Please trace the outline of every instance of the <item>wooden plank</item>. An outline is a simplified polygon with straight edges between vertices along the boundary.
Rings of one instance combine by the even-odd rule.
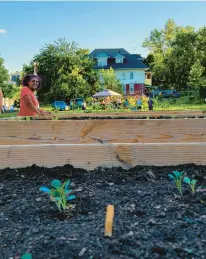
[[[159,144],[153,143],[149,143],[145,144],[66,144],[58,144],[54,145],[50,144],[30,145],[4,145],[0,146],[0,169],[9,167],[12,168],[20,168],[30,166],[34,164],[50,168],[57,166],[62,166],[66,164],[70,164],[77,168],[82,168],[90,170],[100,167],[108,167],[108,168],[121,166],[123,168],[128,169],[138,165],[149,165],[164,166],[194,163],[200,165],[206,165],[206,143],[163,143]]]
[[[196,117],[199,118],[206,117],[206,111],[156,111],[152,112],[148,111],[137,112],[139,111],[131,112],[107,112],[101,111],[103,112],[89,113],[80,113],[72,112],[68,114],[69,113],[51,113],[60,120],[68,119],[94,118],[92,119],[105,118],[112,118],[116,119],[121,118],[133,118],[140,119],[149,117],[150,118],[165,118],[169,117],[169,118],[173,117],[178,118],[192,118]],[[0,122],[2,120],[10,121],[11,120],[20,120],[20,117],[10,117],[6,118],[0,118]],[[52,119],[48,117],[44,117],[38,116],[33,118],[33,120],[50,120]]]
[[[105,118],[105,117],[116,118],[120,117],[121,118],[125,118],[130,117],[134,118],[151,117],[151,118],[168,116],[169,117],[173,116],[177,118],[188,117],[200,117],[205,116],[206,118],[206,111],[154,111],[156,112],[147,111],[137,112],[139,111],[131,112],[110,112],[104,111],[106,112],[86,113],[75,113],[65,114],[65,115],[61,113],[62,114],[56,114],[56,117],[61,118],[78,118],[85,117],[96,118],[100,117]],[[36,119],[39,119],[37,116]]]
[[[160,120],[132,120],[134,119],[127,120],[123,119],[119,120],[110,120],[105,119],[101,120],[88,120],[44,121],[0,121],[0,145],[39,144],[43,143],[52,144],[76,144],[83,143],[81,144],[104,143],[158,143],[191,142],[206,142],[206,119],[188,119],[168,120],[164,119]]]

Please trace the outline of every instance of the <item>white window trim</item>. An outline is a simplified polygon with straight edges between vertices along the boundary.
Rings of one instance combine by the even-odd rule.
[[[116,63],[123,63],[123,58],[116,58]]]
[[[134,84],[129,84],[129,92],[130,94],[134,94]],[[132,91],[132,89],[133,89],[133,90]]]
[[[130,79],[134,79],[134,75],[133,71],[131,72],[130,73]],[[132,74],[132,78],[131,76]]]
[[[98,59],[98,66],[107,66],[107,59],[105,58],[100,58],[102,59]]]

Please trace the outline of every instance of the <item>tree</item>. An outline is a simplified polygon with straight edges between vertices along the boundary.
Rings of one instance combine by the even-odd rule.
[[[197,54],[197,59],[199,59],[201,64],[205,69],[204,68],[203,74],[205,77],[206,73],[206,26],[203,26],[205,27],[200,28],[197,34],[197,40],[196,44]]]
[[[64,39],[59,39],[53,43],[55,44],[50,44],[46,45],[41,49],[39,54],[35,55],[33,59],[29,65],[24,65],[24,73],[33,73],[33,63],[36,62],[38,63],[38,75],[40,76],[42,84],[42,88],[39,92],[39,96],[41,101],[50,101],[56,99],[61,99],[66,100],[77,97],[85,97],[90,96],[96,92],[99,88],[99,81],[97,73],[93,71],[93,67],[94,63],[88,56],[88,50],[84,49],[78,48],[76,42],[69,43]]]
[[[1,88],[3,93],[5,97],[7,97],[6,94],[5,88],[7,84],[7,83],[9,80],[9,74],[7,69],[5,68],[4,63],[4,59],[0,57],[0,88]]]
[[[150,34],[149,38],[145,39],[143,46],[150,50],[148,57],[146,58],[146,62],[153,74],[153,84],[160,86],[164,88],[175,88],[179,90],[184,89],[191,80],[194,83],[198,76],[196,67],[199,66],[201,69],[201,76],[198,80],[199,87],[203,87],[206,73],[205,66],[206,68],[206,26],[196,31],[193,27],[189,26],[184,27],[176,25],[173,20],[168,20],[165,25],[164,29],[160,30],[154,29]]]
[[[16,94],[18,92],[19,88],[15,86],[16,85],[11,83],[5,82],[2,87],[3,96],[6,98],[12,99]]]
[[[14,84],[10,83],[9,82],[9,75],[8,71],[5,67],[4,65],[4,61],[0,56],[0,87],[2,91],[4,97],[9,98],[13,98],[18,90]]]
[[[170,53],[168,53],[165,57],[163,62],[164,72],[166,80],[166,86],[170,88],[175,88],[180,90],[185,88],[187,86],[188,78],[192,65],[195,63],[196,59],[196,39],[197,35],[196,32],[192,31],[187,31],[189,32],[179,32],[176,36],[176,38],[173,43]]]
[[[112,67],[109,68],[111,69],[102,69],[100,70],[101,86],[102,89],[109,89],[121,94],[123,94],[123,89],[122,84],[121,84],[119,79],[117,79],[116,75]]]
[[[193,87],[194,88],[199,88],[202,83],[205,88],[206,86],[205,84],[204,86],[205,80],[205,78],[203,78],[203,73],[205,69],[200,63],[199,59],[197,62],[195,62],[191,69],[189,73],[188,80],[188,85]]]
[[[143,43],[143,47],[148,48],[150,52],[149,53],[148,57],[146,58],[147,64],[150,68],[153,74],[153,84],[160,86],[165,87],[167,79],[165,73],[165,69],[164,58],[170,54],[173,42],[177,33],[178,29],[178,27],[172,19],[169,19],[166,23],[164,29],[159,30],[155,29],[151,31],[149,37],[145,39]]]
[[[197,54],[197,59],[199,59],[201,64],[201,67],[205,69],[203,70],[200,85],[200,95],[203,99],[204,98],[206,97],[206,26],[205,26],[201,28],[200,28],[198,32],[197,39],[197,47],[196,47],[198,51]]]

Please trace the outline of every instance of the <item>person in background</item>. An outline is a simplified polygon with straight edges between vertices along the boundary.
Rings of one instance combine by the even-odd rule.
[[[122,104],[122,101],[120,97],[119,97],[117,101],[117,108],[120,109]]]
[[[153,101],[151,97],[150,97],[148,101],[148,105],[149,111],[153,111]]]
[[[128,109],[129,105],[129,102],[127,98],[126,98],[123,103],[123,107],[127,109]]]
[[[137,100],[137,110],[140,111],[142,110],[142,99],[140,96]]]
[[[33,74],[28,74],[23,78],[22,83],[23,87],[21,91],[20,100],[20,110],[17,116],[32,116],[30,117],[37,116],[42,116],[52,114],[44,111],[39,108],[39,103],[35,95],[35,91],[39,89],[40,85],[40,81],[38,76]]]

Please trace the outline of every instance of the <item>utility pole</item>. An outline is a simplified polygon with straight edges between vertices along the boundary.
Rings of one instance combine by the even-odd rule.
[[[34,62],[34,74],[37,75],[38,63],[36,62]]]

